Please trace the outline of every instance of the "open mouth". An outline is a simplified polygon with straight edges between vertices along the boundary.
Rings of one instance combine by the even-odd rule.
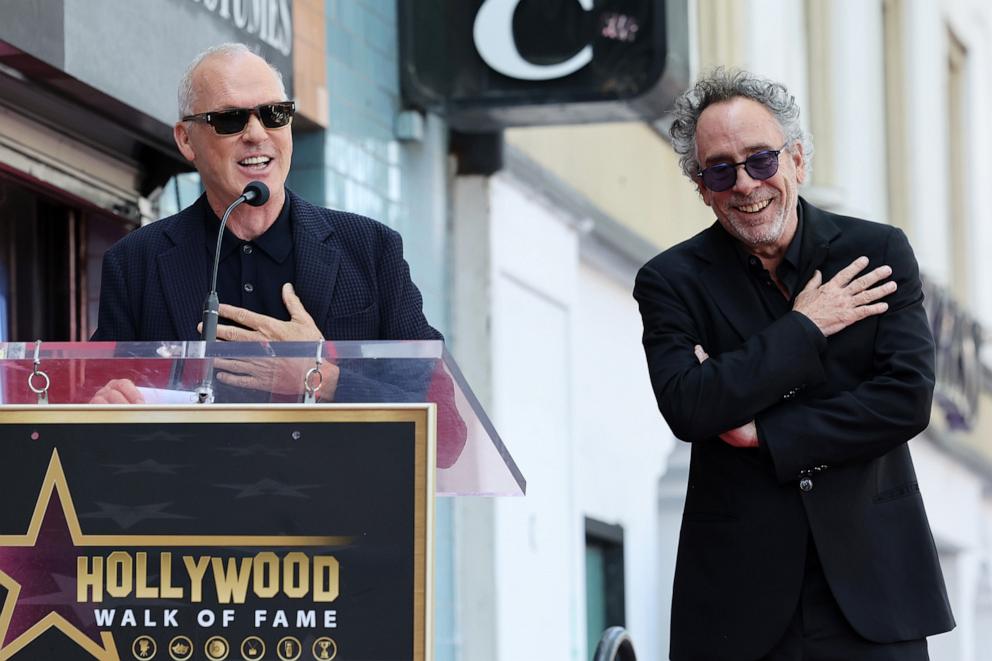
[[[772,199],[768,199],[760,201],[747,205],[736,206],[737,210],[741,212],[751,214],[758,213],[770,205]]]
[[[267,156],[252,156],[238,161],[238,165],[246,169],[253,171],[260,171],[266,169],[273,160]]]

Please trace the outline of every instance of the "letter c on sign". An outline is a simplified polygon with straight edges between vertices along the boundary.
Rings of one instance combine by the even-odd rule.
[[[592,46],[588,45],[570,59],[554,65],[535,65],[525,60],[517,49],[512,28],[513,13],[521,0],[485,0],[477,13],[473,28],[473,38],[479,54],[489,67],[504,75],[521,80],[547,80],[565,77],[587,65],[593,59]],[[583,9],[590,11],[593,7],[594,0],[578,0]]]

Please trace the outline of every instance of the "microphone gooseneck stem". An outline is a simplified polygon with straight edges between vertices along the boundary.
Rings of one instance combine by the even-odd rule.
[[[223,216],[219,227],[213,266],[211,286],[210,291],[215,293],[219,267],[223,235],[228,219],[235,208],[249,199],[249,194],[242,194],[227,208]]]
[[[261,181],[253,181],[246,186],[243,192],[226,210],[221,220],[218,232],[210,289],[203,306],[201,338],[204,342],[216,342],[219,313],[219,298],[217,292],[217,283],[223,235],[228,219],[235,208],[245,202],[252,206],[261,206],[269,200],[269,188]],[[214,398],[213,389],[213,357],[207,356],[208,352],[204,343],[204,356],[206,357],[203,380],[197,390],[199,403],[212,403]]]
[[[206,341],[215,341],[216,337],[219,314],[219,300],[217,292],[217,282],[223,235],[228,219],[235,208],[249,199],[249,194],[242,194],[226,209],[220,224],[216,244],[215,257],[213,265],[210,289],[204,303],[203,311],[201,340]]]

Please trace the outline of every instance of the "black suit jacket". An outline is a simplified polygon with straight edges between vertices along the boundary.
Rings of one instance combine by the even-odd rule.
[[[316,207],[288,190],[291,206],[296,274],[294,283],[295,291],[327,340],[386,340],[441,339],[441,334],[428,324],[422,312],[422,297],[410,277],[408,265],[403,258],[400,234],[378,222],[359,215]],[[199,340],[196,326],[202,317],[202,304],[210,285],[211,256],[206,249],[205,225],[198,205],[205,204],[204,198],[179,213],[136,230],[114,245],[104,256],[98,326],[92,340],[142,341]]]
[[[888,263],[899,289],[887,298],[888,312],[856,323],[826,340],[808,319],[793,311],[766,326],[760,302],[734,249],[734,239],[718,224],[653,258],[639,271],[634,291],[644,321],[644,343],[651,381],[661,412],[677,437],[693,444],[673,594],[671,659],[739,660],[760,657],[781,637],[798,604],[807,542],[811,534],[833,593],[850,624],[864,637],[877,643],[913,639],[949,630],[954,624],[907,443],[929,423],[934,376],[933,342],[924,310],[917,264],[904,234],[894,227],[827,213],[802,200],[805,228],[802,251],[809,270],[799,275],[803,286],[818,268],[826,281],[860,255],[868,256],[871,268]],[[721,442],[717,434],[755,419],[762,448],[738,449]],[[711,356],[701,366],[692,352],[698,342]],[[811,470],[812,490],[801,492],[797,480]]]
[[[316,207],[288,190],[291,205],[295,267],[294,289],[326,340],[443,340],[443,336],[427,322],[422,310],[422,296],[410,277],[408,264],[403,257],[401,235],[382,224],[364,216]],[[206,249],[204,210],[205,197],[177,214],[133,231],[110,249],[104,256],[98,326],[91,340],[138,341],[199,340],[196,324],[201,320],[203,300],[209,288],[213,254]],[[336,361],[342,370],[334,395],[335,402],[421,402],[428,398],[438,404],[438,467],[447,468],[456,461],[466,441],[466,429],[454,402],[453,383],[433,360],[381,361]]]

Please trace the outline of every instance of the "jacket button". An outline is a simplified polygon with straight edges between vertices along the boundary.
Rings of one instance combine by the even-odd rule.
[[[808,477],[804,477],[800,480],[799,485],[800,489],[804,492],[808,492],[812,490],[813,486],[813,480]]]

